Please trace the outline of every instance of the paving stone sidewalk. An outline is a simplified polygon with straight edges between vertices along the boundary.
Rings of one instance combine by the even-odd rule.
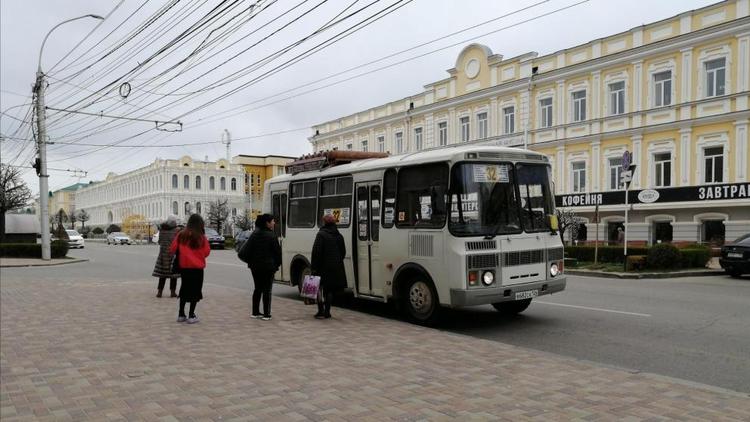
[[[274,298],[273,321],[249,320],[248,292],[208,284],[197,312],[203,321],[193,326],[175,323],[177,300],[153,298],[153,280],[109,282],[69,281],[22,282],[4,279],[0,283],[0,418],[4,422],[36,420],[210,421],[229,420],[258,421],[438,421],[449,420],[472,421],[497,420],[520,421],[617,420],[750,421],[749,395],[650,374],[635,373],[494,342],[453,334],[337,308],[333,320],[314,321],[312,307],[290,299]]]

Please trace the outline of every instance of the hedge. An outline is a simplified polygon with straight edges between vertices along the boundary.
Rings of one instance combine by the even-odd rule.
[[[652,269],[672,269],[679,268],[682,260],[682,256],[679,250],[673,245],[669,243],[661,243],[651,247],[648,251],[647,258],[647,266]]]
[[[4,257],[23,258],[41,258],[42,256],[41,244],[15,243],[2,243],[0,246],[0,256]],[[51,258],[61,258],[65,257],[69,248],[67,242],[58,240],[51,243]]]
[[[695,245],[684,249],[679,249],[678,266],[682,268],[703,268],[710,258],[711,253],[710,249],[699,245]],[[565,257],[572,258],[585,262],[594,262],[594,246],[565,246]],[[598,253],[598,262],[623,263],[623,246],[600,246]],[[628,256],[648,256],[650,248],[638,247],[628,247]]]

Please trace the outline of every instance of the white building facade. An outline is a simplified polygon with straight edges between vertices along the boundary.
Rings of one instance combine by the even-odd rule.
[[[148,166],[120,175],[110,173],[104,181],[92,183],[76,192],[76,209],[87,211],[92,218],[86,224],[92,226],[106,226],[110,224],[121,224],[125,218],[138,214],[149,221],[157,223],[164,220],[170,215],[175,215],[186,221],[191,214],[198,213],[207,220],[211,202],[228,199],[227,205],[230,212],[228,221],[230,224],[234,216],[241,215],[251,206],[245,194],[245,176],[243,167],[221,159],[215,162],[197,161],[186,155],[178,160],[158,159]]]

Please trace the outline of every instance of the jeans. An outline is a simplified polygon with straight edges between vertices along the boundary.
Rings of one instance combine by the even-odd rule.
[[[271,290],[273,282],[274,273],[263,271],[252,271],[251,269],[254,283],[254,288],[252,300],[252,315],[260,315],[260,302],[262,298],[264,312],[263,313],[264,316],[271,316]]]

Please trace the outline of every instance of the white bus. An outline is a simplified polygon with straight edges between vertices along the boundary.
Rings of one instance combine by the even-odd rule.
[[[264,211],[277,217],[276,231],[282,245],[283,263],[275,278],[280,283],[299,286],[310,267],[311,249],[323,215],[330,213],[336,217],[347,247],[345,263],[349,290],[357,297],[385,302],[394,301],[417,323],[428,324],[435,321],[440,306],[457,307],[490,304],[504,314],[516,314],[526,309],[535,297],[562,291],[566,285],[563,269],[563,246],[557,230],[553,193],[550,186],[550,166],[545,155],[515,148],[464,145],[380,158],[367,158],[367,153],[335,151],[318,154],[298,160],[287,166],[288,174],[268,179],[265,184]]]

